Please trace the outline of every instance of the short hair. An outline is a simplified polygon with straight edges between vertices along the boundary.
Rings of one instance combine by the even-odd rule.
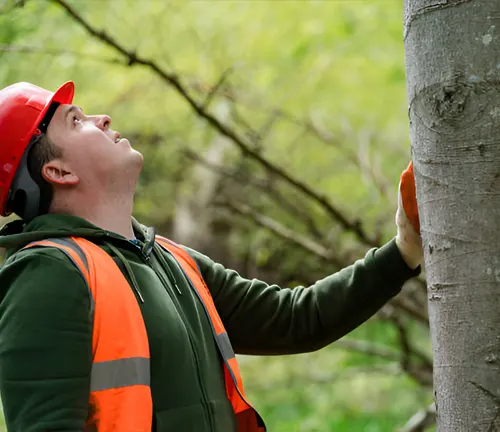
[[[27,168],[30,175],[34,181],[38,186],[40,190],[40,198],[38,215],[47,213],[51,205],[53,194],[53,186],[45,180],[42,175],[42,169],[45,164],[53,160],[61,157],[63,153],[61,148],[58,146],[44,133],[39,136],[36,141],[29,150],[27,157]],[[16,193],[16,194],[9,206],[11,211],[24,218],[25,205],[28,198],[25,193]]]
[[[29,172],[39,186],[43,186],[39,182],[42,181],[46,184],[41,175],[42,168],[47,163],[62,156],[62,149],[51,140],[46,133],[41,135],[39,139],[29,151],[27,163]]]

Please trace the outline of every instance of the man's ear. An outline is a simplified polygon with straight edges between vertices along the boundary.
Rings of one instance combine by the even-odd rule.
[[[45,164],[42,168],[41,173],[44,180],[51,184],[66,185],[73,185],[78,184],[80,180],[78,176],[72,172],[70,167],[65,164],[59,159],[55,159]]]

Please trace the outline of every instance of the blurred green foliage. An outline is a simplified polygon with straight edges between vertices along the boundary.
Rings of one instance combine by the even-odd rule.
[[[176,73],[197,100],[202,101],[225,73],[228,77],[211,104],[211,111],[229,104],[232,110],[230,125],[245,137],[258,130],[262,135],[258,151],[335,203],[352,220],[359,220],[368,234],[378,233],[382,242],[394,236],[395,200],[399,176],[410,158],[402,29],[402,0],[386,1],[186,0],[75,0],[68,3],[98,29],[102,29],[127,50],[154,61],[166,71]],[[129,66],[117,52],[91,36],[54,2],[41,0],[15,1],[0,1],[0,88],[17,81],[28,81],[53,90],[65,80],[75,80],[77,90],[75,102],[89,113],[109,113],[116,128],[145,154],[145,166],[136,203],[136,216],[147,223],[169,229],[178,197],[191,195],[197,188],[189,174],[195,165],[182,154],[187,148],[199,154],[207,150],[216,134],[171,87],[145,67]],[[348,431],[373,432],[392,431],[403,425],[413,413],[431,403],[431,389],[421,387],[402,371],[398,362],[346,350],[335,344],[318,352],[294,356],[264,358],[242,357],[242,371],[250,398],[262,413],[272,432]],[[279,263],[278,274],[289,274],[288,283],[306,283],[336,269],[305,252],[297,252],[267,230],[233,216],[228,218],[231,228],[229,239],[230,252],[238,256],[251,243],[257,267]],[[283,194],[298,204],[321,229],[321,242],[330,246],[345,261],[361,257],[368,247],[333,223],[318,206],[304,200],[296,190],[280,185]],[[240,197],[264,214],[274,218],[297,233],[308,234],[305,225],[265,195],[241,186]],[[392,324],[372,320],[344,339],[365,341],[399,351],[399,341]],[[242,159],[234,146],[225,152],[224,165],[248,169],[254,176],[266,178],[263,168]],[[409,323],[412,341],[430,356],[427,328],[416,323]],[[295,272],[301,265],[308,274]],[[244,119],[252,130],[236,119]]]

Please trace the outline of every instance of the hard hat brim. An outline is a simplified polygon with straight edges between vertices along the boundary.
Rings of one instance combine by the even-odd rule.
[[[74,93],[74,84],[71,80],[62,85],[45,101],[43,109],[41,110],[35,125],[33,129],[28,136],[29,141],[33,135],[41,132],[46,133],[49,124],[56,109],[51,109],[49,118],[45,118],[51,107],[53,103],[64,104],[71,104],[73,99]]]
[[[53,102],[57,102],[61,104],[71,104],[74,96],[74,82],[68,81],[62,85],[55,91],[52,99],[48,105]]]

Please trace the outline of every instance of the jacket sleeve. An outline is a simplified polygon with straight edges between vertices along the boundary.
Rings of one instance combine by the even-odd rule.
[[[276,285],[269,285],[259,280],[248,280],[199,253],[189,249],[188,251],[198,264],[231,340],[235,352],[241,354],[272,355],[290,354],[314,351],[342,337],[360,325],[377,312],[386,302],[400,291],[405,281],[419,274],[420,268],[412,271],[405,263],[394,240],[380,248],[370,250],[363,259],[344,269],[317,282],[310,287],[282,288]]]
[[[92,356],[91,347],[92,330],[89,313],[90,301],[88,288],[78,269],[57,249],[38,249],[20,252],[14,261],[5,265],[0,273],[0,389],[7,429],[16,432],[49,431],[82,431],[87,417]]]

